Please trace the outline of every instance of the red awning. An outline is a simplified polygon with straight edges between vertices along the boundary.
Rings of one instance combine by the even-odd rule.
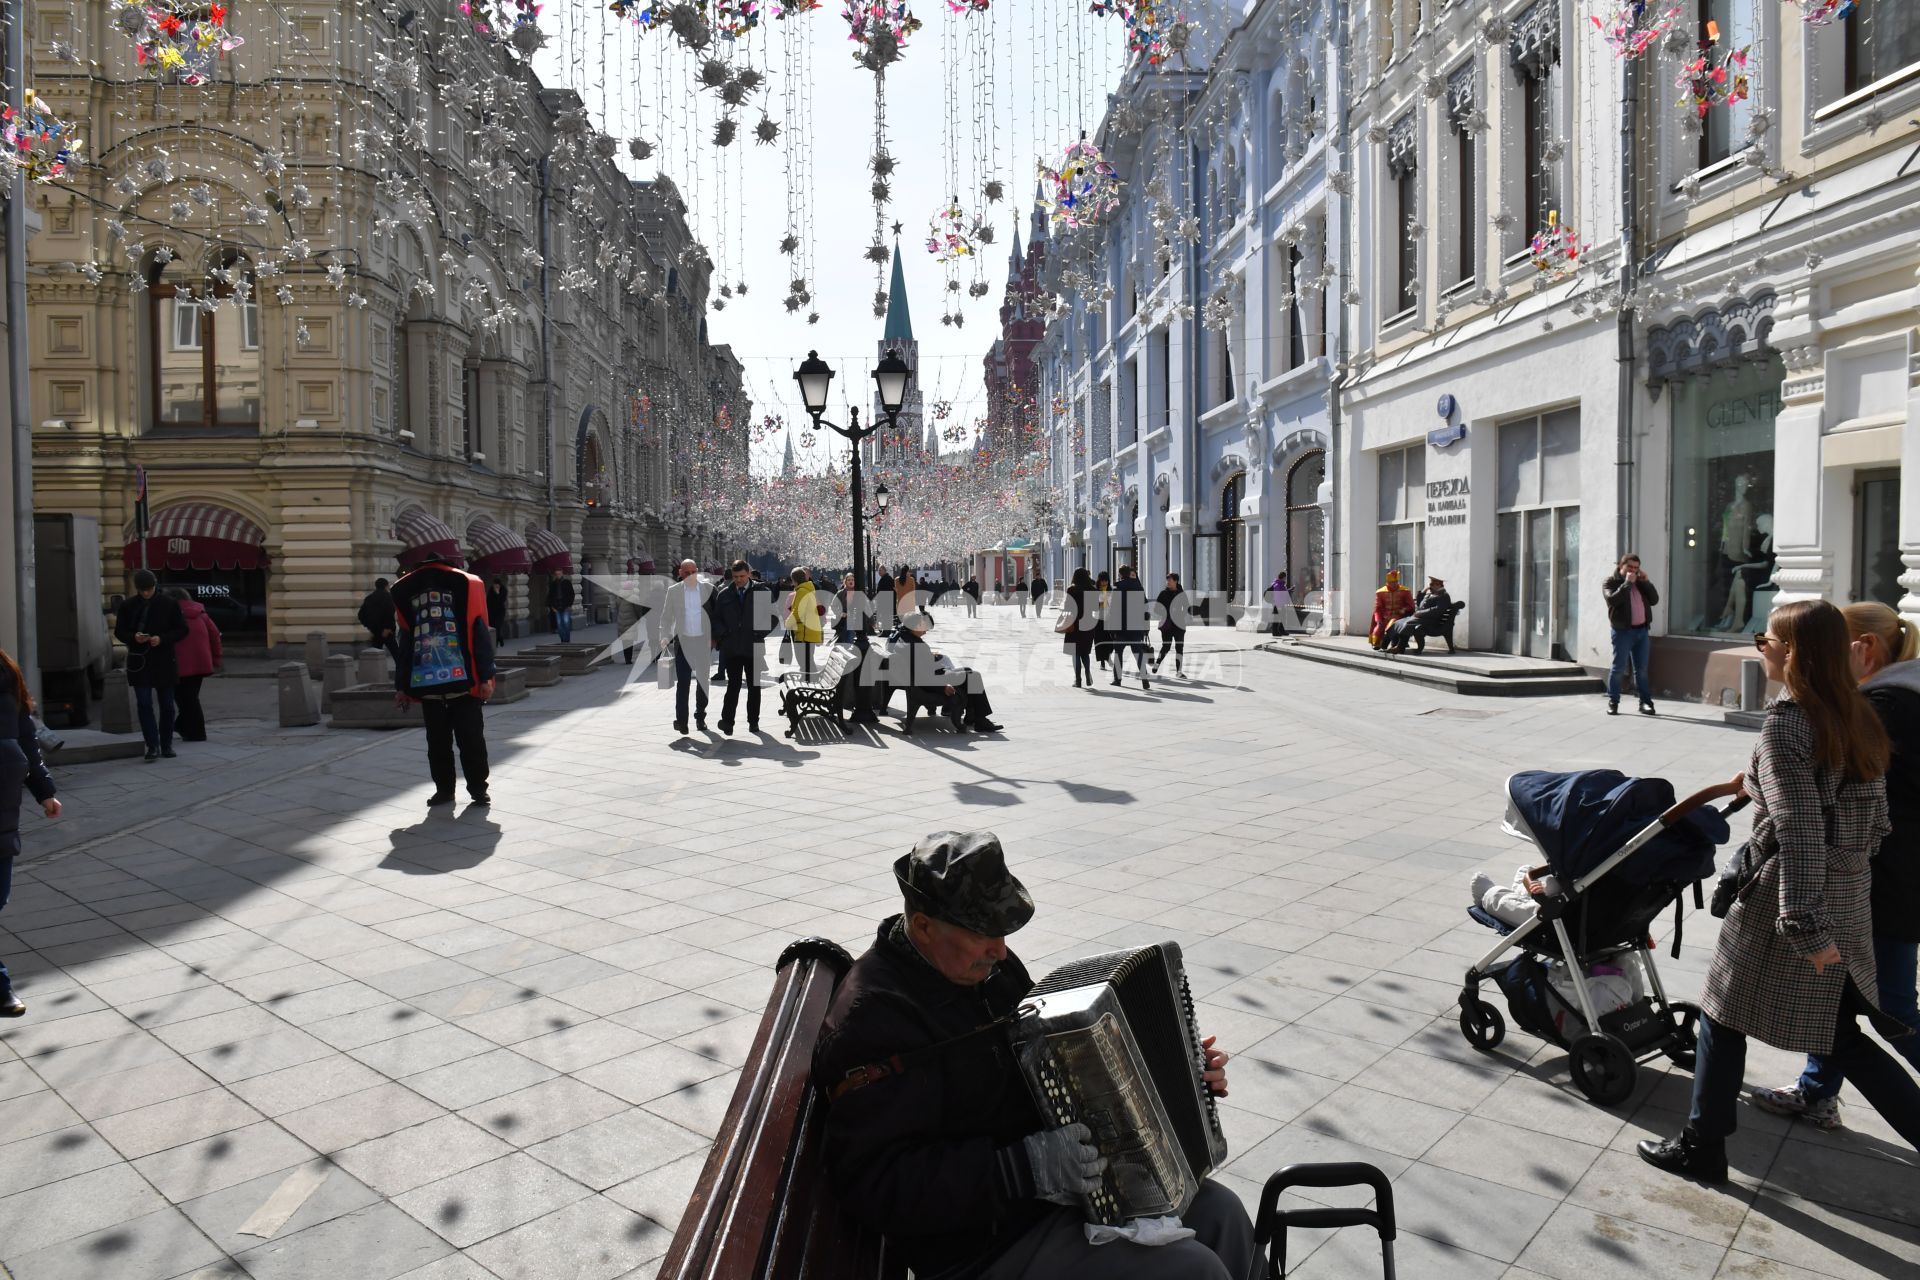
[[[488,518],[480,517],[468,526],[467,539],[473,556],[469,571],[482,576],[496,574],[526,574],[532,569],[532,556],[525,541],[506,527]]]
[[[525,529],[526,539],[530,553],[533,558],[532,570],[537,573],[548,574],[570,575],[574,572],[571,553],[557,535],[545,528],[530,524]]]
[[[411,568],[432,559],[442,559],[454,565],[464,564],[458,540],[451,528],[422,509],[410,508],[395,516],[393,536],[404,545],[397,559],[403,568]]]
[[[153,518],[146,541],[147,563],[152,567],[178,571],[189,569],[265,569],[268,564],[264,531],[243,515],[210,503],[189,503],[167,508]],[[129,569],[141,566],[141,542],[131,537],[124,548],[124,563]]]

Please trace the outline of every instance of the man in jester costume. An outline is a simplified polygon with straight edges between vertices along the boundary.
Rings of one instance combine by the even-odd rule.
[[[1402,585],[1399,570],[1388,570],[1383,587],[1377,590],[1368,641],[1376,651],[1385,647],[1389,627],[1394,622],[1415,612],[1414,594]]]

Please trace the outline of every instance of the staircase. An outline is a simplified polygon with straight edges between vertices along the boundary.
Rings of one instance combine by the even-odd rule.
[[[1374,651],[1364,637],[1307,636],[1287,637],[1257,645],[1259,650],[1443,689],[1465,696],[1500,697],[1572,696],[1605,693],[1605,681],[1577,664],[1466,651],[1448,655],[1442,641],[1430,640],[1427,653],[1392,657]]]

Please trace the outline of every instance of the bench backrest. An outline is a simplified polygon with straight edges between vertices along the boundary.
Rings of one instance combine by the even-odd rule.
[[[853,962],[844,950],[827,939],[809,938],[790,944],[778,959],[776,980],[724,1122],[657,1276],[666,1280],[904,1280],[905,1268],[877,1234],[864,1230],[844,1214],[827,1184],[822,1163],[825,1101],[811,1083],[811,1058],[836,987]]]

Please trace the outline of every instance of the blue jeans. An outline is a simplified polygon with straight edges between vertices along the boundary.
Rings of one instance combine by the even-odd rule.
[[[147,750],[170,750],[173,744],[176,716],[175,690],[172,686],[157,688],[137,686],[135,690],[138,716]],[[158,705],[157,721],[154,704],[157,695]]]
[[[14,860],[11,856],[0,856],[0,910],[4,910],[10,897]],[[3,959],[0,959],[0,992],[11,991],[10,979]]]
[[[1650,704],[1652,700],[1648,668],[1650,657],[1650,627],[1643,626],[1613,629],[1611,634],[1613,655],[1612,664],[1607,680],[1607,695],[1610,703],[1617,704],[1620,699],[1622,678],[1628,666],[1632,666],[1640,702]]]
[[[553,611],[559,641],[565,643],[571,641],[571,609],[559,609]]]
[[[1917,1032],[1890,1042],[1915,1067],[1920,1069],[1920,1000],[1916,1000],[1916,957],[1920,950],[1916,944],[1875,937],[1874,950],[1878,975],[1878,1002],[1882,1011]],[[1799,1085],[1808,1101],[1818,1101],[1838,1095],[1847,1074],[1834,1057],[1827,1055],[1809,1055]]]
[[[1842,1070],[1869,1103],[1909,1145],[1920,1151],[1920,1086],[1903,1066],[1858,1027],[1857,1021],[1862,1005],[1850,985],[1838,1011],[1833,1053],[1825,1058]],[[1698,1019],[1696,1061],[1689,1128],[1700,1138],[1721,1142],[1736,1130],[1736,1105],[1744,1079],[1746,1036],[1703,1015]]]

